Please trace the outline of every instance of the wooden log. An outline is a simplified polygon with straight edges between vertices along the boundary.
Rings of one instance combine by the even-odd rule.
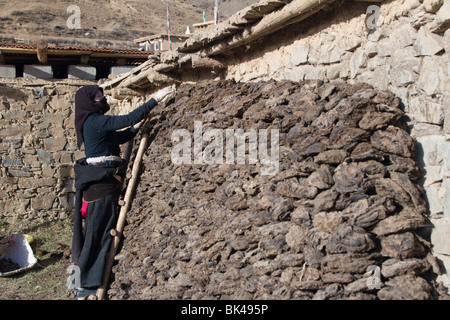
[[[158,72],[153,69],[150,69],[148,73],[147,71],[146,77],[147,75],[147,81],[157,87],[162,84],[173,83],[174,80],[164,74]]]
[[[207,50],[204,51],[208,56],[212,56],[221,54],[227,51],[259,39],[283,28],[289,25],[303,20],[336,0],[295,0],[280,9],[280,10],[267,15],[257,23],[241,33],[236,35],[229,40]]]
[[[90,56],[88,55],[81,55],[80,59],[80,63],[83,65],[88,65],[89,60]]]
[[[146,61],[134,69],[123,74],[119,76],[108,82],[103,83],[103,84],[99,86],[105,89],[111,88],[117,85],[126,79],[130,78],[131,77],[136,74],[140,73],[144,70],[154,65],[154,61],[149,58],[150,59]]]
[[[40,39],[36,41],[36,46],[37,46],[36,50],[38,59],[41,64],[47,64],[48,60],[48,45],[47,41],[43,40],[44,39]]]
[[[283,6],[287,3],[291,2],[293,0],[262,0],[259,2],[251,5],[234,14],[227,20],[207,29],[207,30],[199,32],[188,38],[182,47],[178,48],[178,52],[195,52],[213,42],[219,41],[239,31],[247,25],[253,23],[278,8]]]
[[[193,57],[192,58],[192,67],[195,68],[215,69],[224,69],[228,66],[226,64],[219,61],[215,59],[209,58],[204,58],[197,56]]]
[[[155,71],[165,73],[170,71],[178,67],[178,63],[163,63],[156,65],[154,68]]]
[[[147,76],[151,69],[147,69],[149,70],[141,70],[141,72],[136,75],[131,75],[123,81],[120,85],[122,87],[128,87],[138,83],[146,80],[147,78]]]
[[[111,95],[113,98],[121,100],[126,98],[135,97],[142,97],[142,93],[128,88],[115,88],[111,89]]]

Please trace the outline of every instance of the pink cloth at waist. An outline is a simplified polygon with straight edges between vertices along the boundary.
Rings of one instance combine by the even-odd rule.
[[[86,202],[83,202],[82,206],[80,211],[83,218],[86,218],[87,216],[88,204],[90,203]]]

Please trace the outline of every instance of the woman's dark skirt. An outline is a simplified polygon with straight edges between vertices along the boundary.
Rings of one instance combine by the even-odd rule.
[[[95,288],[100,286],[103,281],[103,275],[106,259],[112,239],[110,232],[116,225],[118,215],[117,202],[121,191],[117,190],[94,202],[89,203],[86,218],[83,225],[80,210],[75,210],[73,245],[73,260],[79,268],[80,274],[80,283],[82,288]],[[81,192],[78,192],[77,198],[81,197]],[[76,202],[80,203],[82,199],[77,199]]]

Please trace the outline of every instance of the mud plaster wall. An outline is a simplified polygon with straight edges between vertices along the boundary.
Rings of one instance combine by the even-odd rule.
[[[303,80],[344,81],[351,83],[365,82],[380,90],[390,90],[399,97],[409,118],[408,124],[411,136],[417,140],[417,160],[422,169],[423,177],[420,183],[424,189],[431,221],[434,226],[432,237],[435,255],[443,261],[448,271],[450,267],[450,248],[448,235],[450,231],[450,86],[449,78],[450,68],[450,32],[449,25],[450,3],[442,1],[397,0],[378,4],[379,9],[378,28],[369,29],[366,22],[374,22],[373,11],[365,14],[370,3],[347,2],[330,12],[323,12],[306,21],[292,25],[261,41],[258,46],[254,46],[234,57],[227,71],[227,78],[245,82],[271,79],[299,81]],[[444,276],[440,279],[449,286],[449,278]]]

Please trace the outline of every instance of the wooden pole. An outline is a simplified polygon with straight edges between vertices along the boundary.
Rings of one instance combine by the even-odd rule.
[[[287,26],[305,19],[336,0],[294,0],[280,9],[280,10],[265,16],[256,24],[246,29],[240,34],[235,35],[231,39],[220,44],[205,51],[208,56],[219,55],[231,49],[247,44],[247,43],[261,38]]]
[[[42,39],[36,41],[36,45],[37,47],[36,52],[37,50],[37,55],[38,59],[41,64],[47,64],[48,60],[48,45],[47,41],[46,41]]]
[[[214,24],[217,25],[219,21],[219,9],[218,0],[215,0],[215,4],[214,17]]]
[[[105,299],[106,292],[113,263],[123,231],[126,219],[126,215],[130,207],[133,194],[134,193],[138,177],[142,159],[147,146],[148,138],[148,133],[144,133],[142,136],[136,157],[133,163],[132,174],[128,184],[124,198],[124,205],[121,207],[114,235],[111,244],[104,271],[102,286],[97,289],[97,298],[101,300]]]
[[[219,61],[215,59],[209,58],[202,58],[198,56],[193,56],[192,59],[192,68],[198,68],[215,69],[215,68],[220,69],[224,69],[228,66],[226,64]]]

